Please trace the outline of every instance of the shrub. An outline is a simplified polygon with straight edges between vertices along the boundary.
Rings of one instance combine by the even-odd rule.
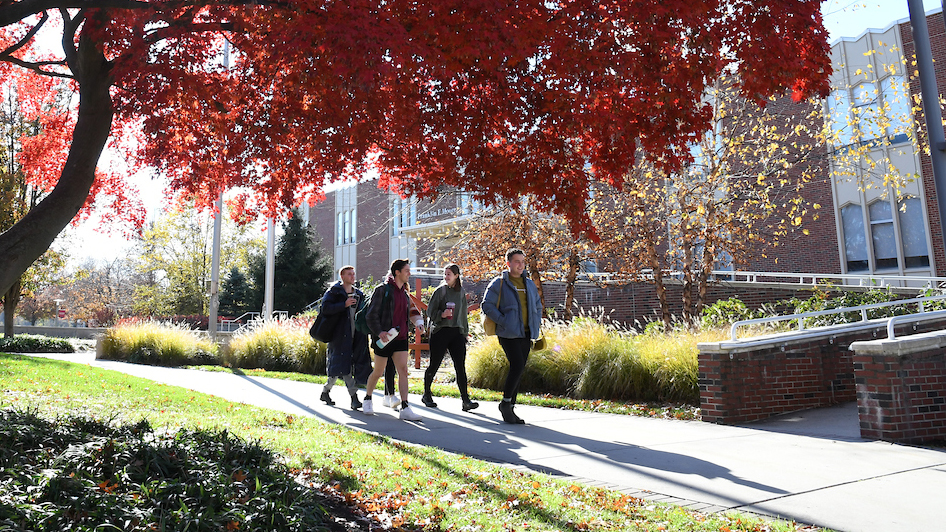
[[[234,368],[255,369],[259,368],[271,371],[293,371],[310,374],[324,374],[326,370],[326,345],[311,338],[308,333],[310,322],[302,320],[270,320],[239,333],[231,339],[228,351],[222,358],[223,363]]]
[[[217,346],[210,341],[201,339],[185,325],[178,325],[154,322],[141,322],[141,323],[118,326],[107,329],[101,343],[100,358],[141,364],[167,366],[210,364],[217,364]]]
[[[93,418],[71,417],[49,420],[30,412],[0,410],[0,485],[5,486],[0,507],[0,530],[237,530],[262,529],[274,531],[326,530],[331,520],[324,508],[326,501],[321,494],[295,481],[289,469],[257,442],[245,442],[225,431],[207,430],[154,431],[146,421],[117,427]]]
[[[717,301],[709,306],[703,308],[701,319],[701,327],[705,329],[726,327],[737,321],[752,319],[755,315],[741,300],[736,297],[732,297],[728,299]]]
[[[622,401],[644,401],[661,400],[699,403],[697,358],[699,342],[717,341],[725,335],[722,331],[714,330],[696,334],[680,330],[667,334],[638,335],[588,319],[577,319],[570,323],[558,322],[545,323],[544,333],[547,343],[546,349],[531,353],[521,384],[521,391],[560,394],[579,399],[606,399]],[[509,365],[495,337],[486,337],[471,344],[467,359],[467,370],[471,385],[496,390],[502,390]]]
[[[7,338],[0,338],[0,351],[20,353],[71,353],[75,351],[74,347],[68,340],[59,338],[52,338],[39,335],[32,335],[22,334]]]

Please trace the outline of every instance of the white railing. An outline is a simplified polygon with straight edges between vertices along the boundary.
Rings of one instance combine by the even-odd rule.
[[[946,295],[926,297],[900,300],[849,307],[779,316],[738,321],[732,324],[730,332],[730,339],[734,341],[738,340],[738,328],[759,324],[796,320],[798,325],[798,331],[805,331],[805,319],[821,316],[859,312],[862,318],[858,321],[845,324],[838,324],[838,326],[856,323],[865,323],[869,321],[867,311],[873,309],[902,305],[917,304],[920,312],[911,316],[917,316],[921,314],[933,314],[933,312],[925,313],[924,304],[930,302],[946,300]]]
[[[921,283],[927,288],[946,287],[946,277],[848,274],[825,273],[775,272],[741,271],[736,270],[712,270],[710,274],[714,280],[750,283],[783,283],[813,286],[843,283],[864,287],[885,288],[889,286],[899,286],[899,283]],[[626,280],[629,276],[616,274],[612,272],[589,272],[581,274],[586,278],[605,282],[619,279]],[[683,279],[685,273],[680,270],[663,270],[663,278]],[[653,270],[643,270],[636,278],[644,280],[653,280]]]

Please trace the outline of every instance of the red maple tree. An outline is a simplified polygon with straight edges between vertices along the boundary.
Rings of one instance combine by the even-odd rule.
[[[704,88],[724,70],[737,72],[743,96],[759,100],[791,90],[799,98],[827,93],[830,68],[819,0],[639,0],[635,1],[363,0],[0,0],[0,76],[14,69],[69,78],[79,97],[69,150],[51,193],[18,223],[0,236],[0,293],[50,244],[85,204],[96,183],[96,163],[114,127],[141,127],[134,161],[168,174],[173,188],[208,205],[219,192],[238,186],[248,187],[246,212],[279,213],[305,196],[318,198],[325,183],[378,168],[381,186],[403,194],[432,198],[443,185],[461,185],[483,203],[532,193],[539,208],[568,217],[576,231],[588,226],[584,207],[592,182],[619,184],[640,149],[671,170],[689,157],[688,145],[699,138],[713,115],[702,99]],[[37,54],[36,36],[55,30],[63,48],[52,58]],[[224,36],[235,50],[230,69],[220,63]]]

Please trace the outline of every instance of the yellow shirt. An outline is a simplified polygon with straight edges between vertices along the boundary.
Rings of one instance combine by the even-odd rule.
[[[509,276],[509,279],[516,289],[520,304],[521,313],[522,313],[521,319],[526,333],[526,337],[528,337],[529,328],[528,309],[526,287],[524,277],[515,277]]]

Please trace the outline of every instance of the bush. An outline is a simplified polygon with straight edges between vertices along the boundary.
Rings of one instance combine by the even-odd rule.
[[[563,395],[578,399],[606,399],[620,401],[680,401],[695,404],[699,401],[697,355],[697,342],[719,341],[724,334],[717,330],[696,334],[680,330],[667,334],[638,335],[588,319],[579,318],[570,323],[546,322],[544,329],[547,347],[530,355],[521,384],[521,390],[538,394],[549,393]],[[508,371],[508,363],[496,337],[486,337],[471,344],[467,359],[467,370],[471,385],[501,391]]]
[[[46,336],[21,334],[8,338],[0,338],[0,351],[19,353],[71,353],[75,351],[73,346],[67,339],[44,337]]]
[[[132,363],[165,366],[217,364],[217,346],[208,340],[201,339],[185,325],[177,325],[153,322],[142,322],[135,324],[122,325],[107,329],[101,343],[101,350],[98,354],[99,358],[124,361]]]
[[[233,368],[256,369],[265,369],[271,371],[292,371],[310,374],[326,374],[326,345],[311,338],[308,333],[311,323],[303,320],[268,321],[237,334],[231,339],[228,351],[221,359],[224,364]]]
[[[733,323],[738,321],[752,319],[755,315],[741,300],[736,297],[732,297],[725,300],[720,300],[709,306],[703,308],[701,319],[701,327],[705,329],[727,327]]]
[[[67,417],[48,421],[34,413],[0,410],[0,485],[5,486],[0,506],[0,530],[65,530],[82,531],[105,530],[237,530],[262,529],[276,531],[325,530],[330,520],[324,509],[325,497],[295,481],[287,468],[257,442],[247,443],[225,431],[181,430],[175,433],[155,432],[146,421],[117,427],[88,417]]]

